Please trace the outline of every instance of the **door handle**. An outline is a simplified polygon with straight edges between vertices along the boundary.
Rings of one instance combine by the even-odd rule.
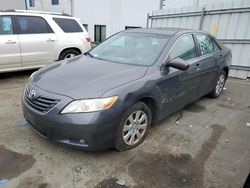
[[[200,64],[198,62],[196,65],[195,63],[195,68],[193,68],[197,71],[201,70],[200,69]]]
[[[15,44],[16,42],[17,41],[12,41],[10,40],[5,43],[7,44]]]
[[[55,40],[50,38],[46,40],[48,41],[46,42],[54,42]]]
[[[223,59],[221,58],[223,57],[221,53],[219,56],[219,59]]]

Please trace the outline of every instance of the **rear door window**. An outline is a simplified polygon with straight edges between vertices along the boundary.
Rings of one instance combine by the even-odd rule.
[[[217,43],[212,39],[211,39],[213,44],[214,50],[214,51],[218,51],[221,50]]]
[[[11,16],[0,16],[0,35],[6,35],[15,33],[13,31],[12,19]]]
[[[79,24],[73,19],[57,18],[53,18],[53,19],[62,30],[66,33],[70,33],[83,32],[83,31]]]
[[[38,34],[49,33],[53,33],[52,29],[50,27],[46,21],[41,17],[31,16],[17,16],[17,22],[20,33],[21,34]]]
[[[220,50],[219,46],[218,46],[212,38],[205,34],[198,34],[196,35],[198,42],[199,46],[201,55],[209,54],[210,53]]]
[[[192,34],[188,34],[183,36],[178,39],[171,51],[169,57],[170,55],[170,60],[177,59],[175,58],[180,58],[184,60],[188,60],[196,57],[196,49],[194,41]]]

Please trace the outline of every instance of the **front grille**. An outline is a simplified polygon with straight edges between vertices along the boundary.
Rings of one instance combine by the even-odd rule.
[[[47,112],[57,104],[60,100],[51,98],[50,97],[40,96],[39,96],[35,98],[30,98],[29,95],[30,90],[27,86],[25,93],[25,96],[24,96],[27,103],[33,108],[40,112],[44,112],[43,113]]]

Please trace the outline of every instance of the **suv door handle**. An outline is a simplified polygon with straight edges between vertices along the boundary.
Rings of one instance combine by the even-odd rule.
[[[223,59],[221,58],[223,57],[221,53],[219,56],[219,59]]]
[[[46,42],[54,42],[55,40],[50,38],[46,40],[48,41]]]
[[[8,40],[6,43],[7,44],[15,44],[17,42],[15,41]]]

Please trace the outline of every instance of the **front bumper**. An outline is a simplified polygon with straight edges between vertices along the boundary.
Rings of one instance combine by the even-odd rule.
[[[55,98],[60,99],[60,102],[47,112],[43,113],[35,109],[28,103],[23,93],[22,102],[23,114],[25,118],[29,123],[33,129],[37,133],[44,138],[60,143],[68,145],[73,147],[80,148],[88,150],[103,150],[114,147],[116,131],[118,127],[120,120],[118,117],[121,117],[116,109],[110,109],[100,112],[87,113],[67,114],[60,114],[60,112],[72,99],[66,96],[63,96],[45,91],[37,87],[32,85],[32,88],[40,95],[44,96],[48,96]]]

